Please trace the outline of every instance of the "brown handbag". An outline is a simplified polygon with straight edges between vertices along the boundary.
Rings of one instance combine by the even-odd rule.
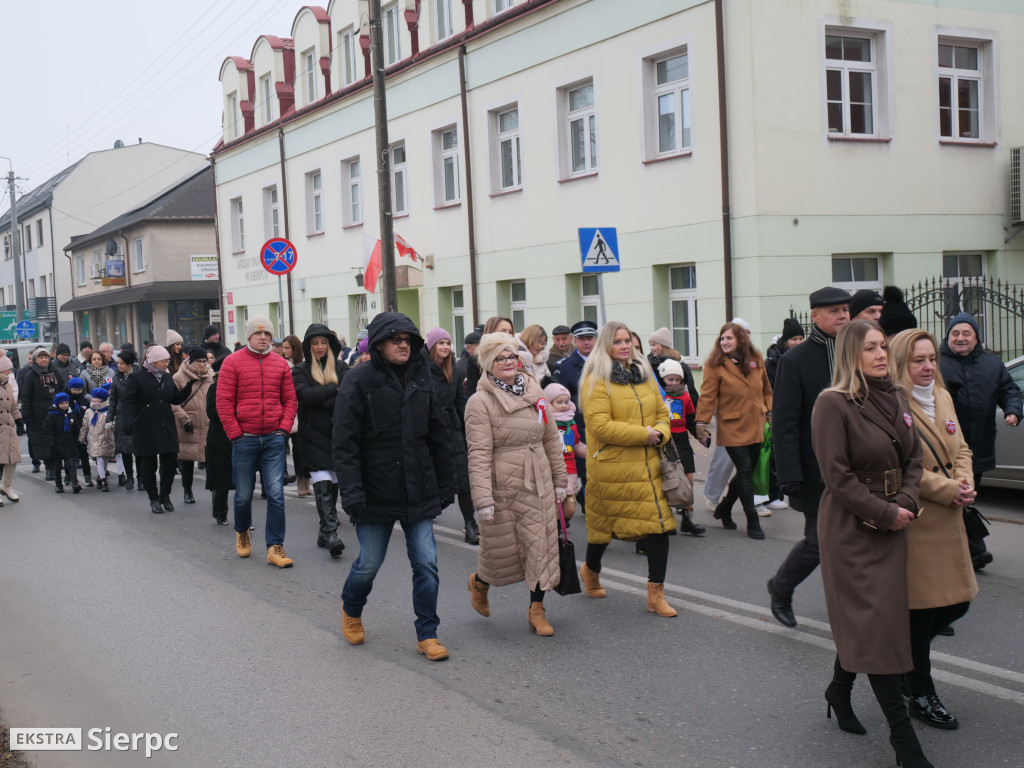
[[[680,461],[676,447],[670,439],[664,448],[659,449],[662,483],[662,487],[670,507],[688,509],[693,505],[694,496],[692,483],[687,477],[683,466]]]

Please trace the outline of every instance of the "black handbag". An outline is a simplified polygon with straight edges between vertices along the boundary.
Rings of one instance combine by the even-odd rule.
[[[989,535],[988,520],[975,506],[971,505],[962,508],[963,520],[968,538],[973,541],[980,541]],[[929,448],[946,477],[952,479],[934,447],[922,432],[918,430],[919,435]]]
[[[574,544],[569,538],[561,503],[558,503],[558,515],[560,524],[559,541],[559,562],[560,580],[554,591],[563,596],[581,593],[581,587],[578,572],[576,566]]]

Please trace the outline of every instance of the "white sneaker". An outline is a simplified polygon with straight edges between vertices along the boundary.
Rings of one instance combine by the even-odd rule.
[[[784,500],[777,499],[763,506],[769,509],[775,510],[788,508],[789,506]]]
[[[759,517],[771,517],[772,513],[770,509],[763,505],[759,505],[755,508]]]

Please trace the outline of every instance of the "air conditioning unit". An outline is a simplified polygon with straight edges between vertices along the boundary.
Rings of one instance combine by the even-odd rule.
[[[91,279],[101,279],[104,275],[105,271],[102,265],[94,262],[90,264],[90,270],[89,275]]]
[[[1010,148],[1010,217],[1012,225],[1024,224],[1024,211],[1022,211],[1022,192],[1021,188],[1022,178],[1021,156],[1023,147]]]

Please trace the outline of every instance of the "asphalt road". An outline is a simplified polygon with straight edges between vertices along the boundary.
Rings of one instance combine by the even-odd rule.
[[[819,577],[813,577],[796,592],[797,630],[786,630],[769,617],[764,582],[801,534],[803,516],[786,509],[763,521],[768,538],[760,543],[714,525],[698,494],[698,519],[710,528],[705,538],[672,538],[666,593],[681,615],[667,620],[644,611],[645,560],[624,542],[609,547],[602,576],[608,599],[551,595],[545,601],[556,636],[540,639],[527,630],[528,592],[523,584],[491,590],[492,617],[485,619],[471,609],[465,580],[475,567],[475,549],[463,542],[457,509],[448,509],[436,525],[441,576],[439,636],[451,651],[451,660],[432,664],[415,653],[410,573],[399,528],[364,615],[367,644],[351,648],[340,635],[339,593],[356,549],[354,530],[346,522],[340,531],[349,548],[337,562],[315,546],[317,519],[311,500],[288,495],[287,553],[297,562],[290,570],[273,569],[261,556],[263,503],[255,502],[254,554],[248,561],[236,557],[232,529],[214,525],[207,491],[197,492],[200,503],[186,507],[176,486],[174,514],[151,515],[144,494],[116,488],[58,496],[23,464],[15,484],[23,500],[0,509],[0,705],[10,726],[110,727],[112,732],[179,733],[177,751],[157,753],[149,762],[138,752],[38,752],[27,755],[40,766],[113,766],[146,764],[180,766],[727,766],[774,767],[895,765],[883,719],[864,679],[855,688],[853,705],[870,733],[863,737],[844,733],[824,717],[823,696],[834,656]],[[963,724],[954,732],[916,729],[935,766],[1024,766],[1023,554],[1024,526],[996,521],[989,542],[996,561],[979,576],[982,591],[952,638],[937,638],[934,657],[939,694]],[[585,525],[580,519],[571,528],[579,558],[585,546]],[[1011,493],[1000,519],[1019,520]]]

